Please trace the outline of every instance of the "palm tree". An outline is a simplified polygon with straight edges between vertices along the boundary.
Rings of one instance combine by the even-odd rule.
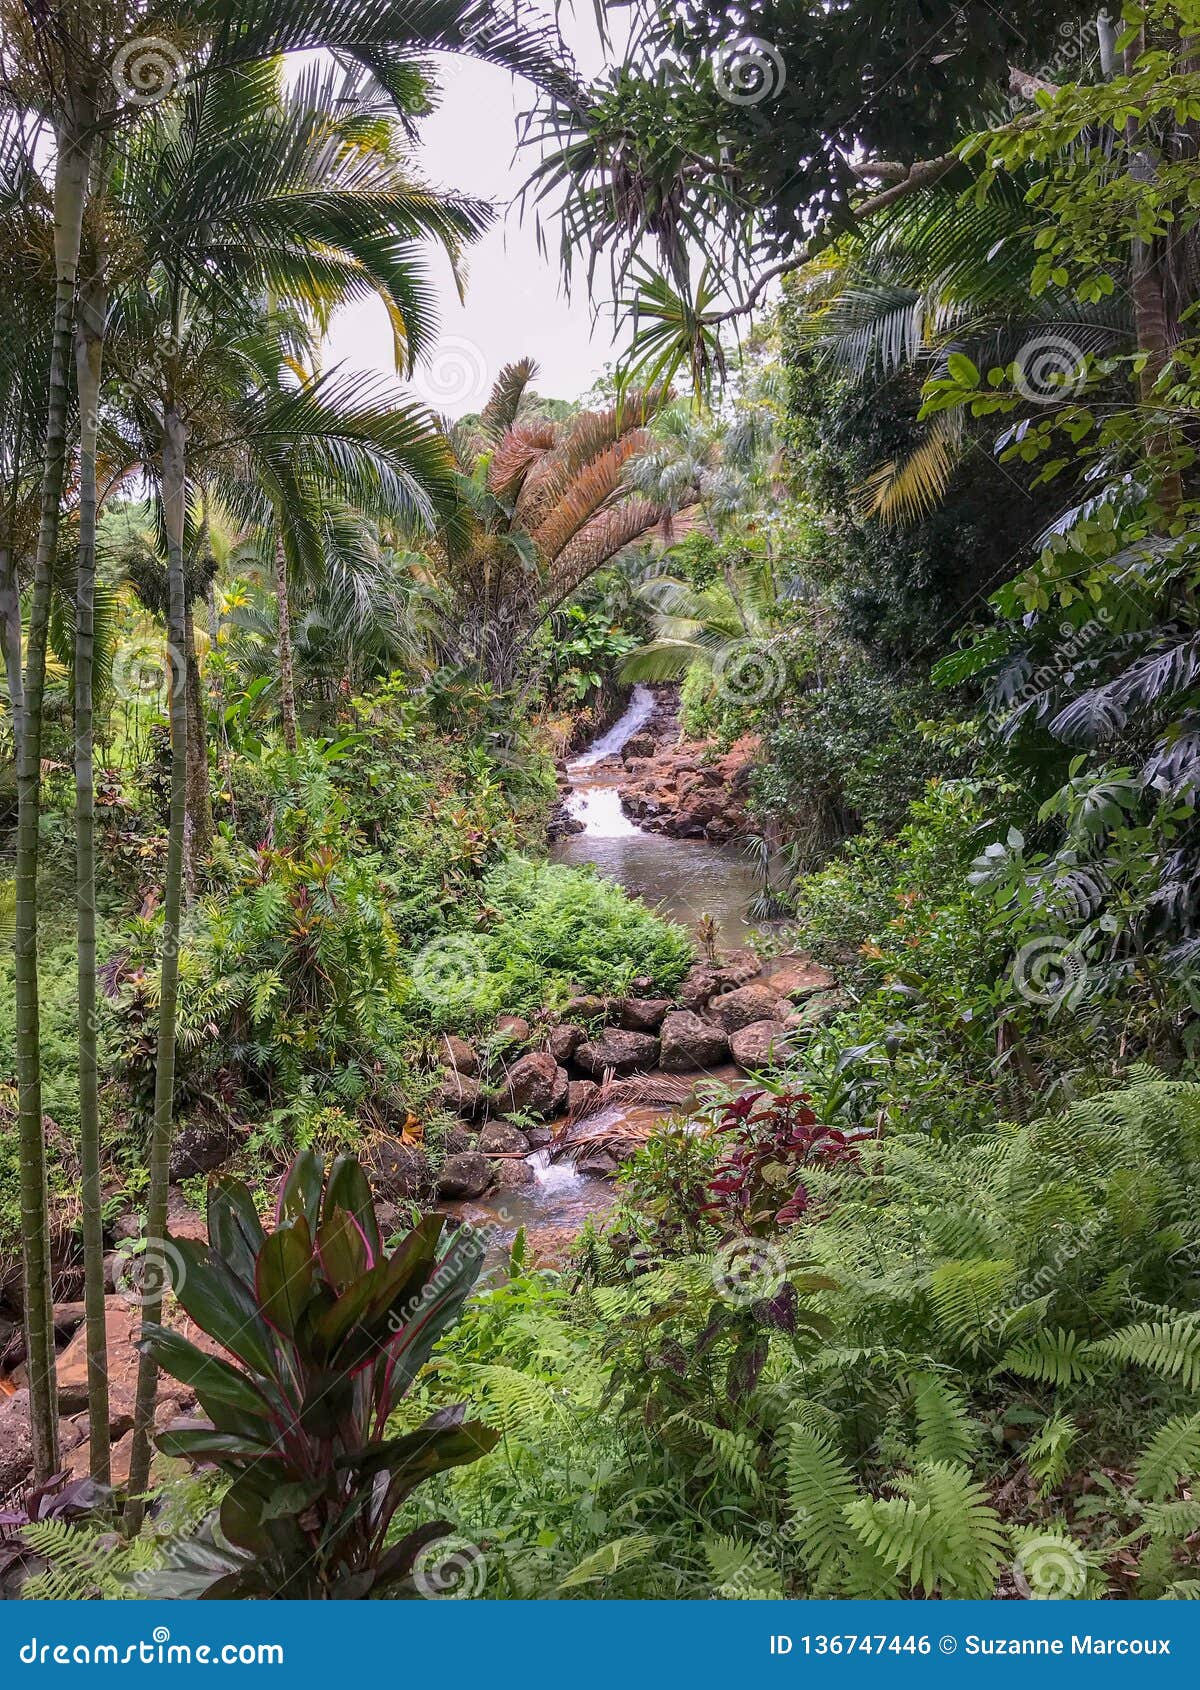
[[[44,1153],[41,1138],[41,1067],[37,983],[37,883],[43,687],[52,581],[67,455],[72,328],[84,216],[96,159],[110,138],[146,120],[145,100],[122,95],[112,70],[119,57],[127,67],[148,39],[167,90],[187,71],[183,50],[160,53],[162,36],[184,45],[201,80],[227,66],[247,67],[290,50],[325,46],[365,64],[394,99],[406,101],[420,82],[417,55],[434,48],[468,53],[528,74],[566,93],[574,83],[558,48],[557,32],[530,20],[521,8],[497,18],[488,7],[458,0],[425,0],[416,13],[402,0],[348,0],[315,10],[303,0],[173,0],[168,7],[131,0],[64,0],[50,24],[36,0],[0,0],[0,121],[5,137],[29,115],[53,137],[54,312],[46,384],[45,428],[41,430],[41,501],[33,568],[17,761],[18,810],[15,967],[23,1222],[26,1245],[26,1309],[35,1472],[45,1478],[57,1467],[57,1419],[49,1284]],[[0,572],[0,591],[8,618],[14,566]]]
[[[583,411],[556,422],[541,414],[528,396],[537,367],[528,358],[504,367],[475,428],[460,426],[452,436],[458,461],[457,508],[453,519],[443,524],[421,573],[434,585],[442,605],[436,638],[443,663],[473,671],[501,691],[513,684],[527,646],[542,623],[594,573],[633,545],[663,537],[679,506],[675,500],[640,494],[629,479],[629,467],[649,443],[648,423],[665,401],[659,392],[632,394],[607,411]]]

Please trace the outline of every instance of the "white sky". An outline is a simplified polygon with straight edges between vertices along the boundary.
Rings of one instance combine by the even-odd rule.
[[[541,366],[536,389],[545,396],[572,400],[585,392],[614,355],[611,312],[605,307],[597,318],[582,276],[577,275],[570,300],[563,291],[556,248],[557,228],[547,228],[547,253],[539,252],[531,209],[523,220],[513,201],[537,156],[533,148],[516,153],[517,117],[534,103],[533,87],[498,68],[468,60],[439,57],[446,91],[438,111],[421,123],[420,165],[430,184],[487,199],[497,209],[493,227],[466,250],[465,303],[460,303],[446,256],[429,247],[428,268],[438,287],[440,326],[437,348],[410,385],[424,402],[453,417],[480,409],[502,365],[527,354]],[[373,301],[342,311],[331,326],[326,362],[393,375],[391,335],[381,303]],[[561,24],[582,73],[592,75],[602,67],[604,56],[588,0],[582,0],[580,17],[563,10]]]

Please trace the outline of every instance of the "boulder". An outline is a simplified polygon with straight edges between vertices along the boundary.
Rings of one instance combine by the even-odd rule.
[[[816,994],[834,990],[837,985],[836,979],[830,972],[803,956],[782,956],[767,963],[762,970],[761,981],[772,990],[796,1004]]]
[[[677,996],[678,1002],[684,1009],[694,1011],[702,1009],[716,993],[726,988],[728,984],[720,968],[716,964],[698,963],[691,968],[681,984]]]
[[[436,1096],[436,1100],[440,1107],[468,1119],[476,1118],[483,1110],[485,1100],[479,1080],[452,1069],[445,1074]]]
[[[599,1077],[609,1070],[617,1074],[625,1074],[640,1070],[647,1070],[657,1065],[659,1053],[659,1040],[651,1034],[617,1028],[608,1028],[597,1038],[581,1045],[576,1052],[576,1062],[588,1073]]]
[[[230,1122],[206,1115],[184,1122],[179,1128],[172,1142],[169,1164],[169,1180],[173,1183],[214,1171],[226,1161],[237,1147],[239,1135]]]
[[[636,733],[626,740],[621,750],[622,761],[627,764],[632,759],[653,757],[657,749],[657,742],[653,733]]]
[[[759,984],[749,984],[713,998],[708,1005],[708,1014],[728,1035],[762,1020],[782,1021],[789,1009],[788,1002],[766,986]]]
[[[522,1189],[533,1184],[536,1177],[533,1170],[526,1161],[513,1158],[494,1161],[491,1165],[494,1186],[504,1189]]]
[[[440,1136],[440,1146],[443,1156],[474,1150],[476,1144],[477,1132],[462,1126],[452,1126]]]
[[[567,1112],[575,1120],[583,1119],[599,1107],[602,1094],[601,1086],[590,1080],[570,1081],[568,1090]]]
[[[525,1129],[525,1135],[531,1150],[537,1150],[545,1147],[551,1142],[554,1136],[554,1129],[548,1125],[540,1124],[538,1125],[531,1125]]]
[[[459,1199],[479,1197],[492,1183],[493,1175],[492,1165],[487,1157],[475,1151],[454,1154],[446,1158],[438,1176],[437,1189],[439,1197],[446,1199]]]
[[[827,1025],[839,1015],[853,1008],[853,1000],[848,993],[840,989],[815,993],[807,997],[787,1018],[789,1027],[798,1030],[808,1030]]]
[[[508,1041],[514,1043],[525,1043],[531,1035],[531,1027],[529,1022],[521,1017],[513,1015],[504,1015],[497,1018],[495,1031],[505,1036]]]
[[[376,1138],[371,1145],[367,1162],[374,1190],[381,1199],[397,1203],[406,1199],[431,1197],[436,1187],[430,1156],[423,1147],[385,1138]]]
[[[574,1163],[576,1170],[581,1176],[610,1177],[615,1174],[619,1166],[617,1158],[607,1149],[598,1146],[588,1148],[580,1152]]]
[[[120,1438],[132,1427],[135,1390],[140,1357],[137,1347],[141,1335],[142,1309],[134,1293],[133,1277],[126,1273],[124,1294],[105,1297],[105,1316],[109,1394],[109,1427],[112,1438]],[[80,1329],[58,1358],[56,1367],[59,1411],[66,1415],[85,1412],[88,1404],[86,1330]],[[163,1374],[159,1382],[159,1403],[172,1405],[173,1412],[194,1403],[194,1392],[182,1383]],[[168,1322],[204,1351],[214,1354],[219,1347],[176,1309]]]
[[[446,1064],[460,1075],[468,1077],[477,1077],[479,1070],[479,1057],[473,1046],[466,1040],[453,1034],[445,1034],[440,1038],[438,1047],[439,1055]]]
[[[532,1051],[518,1058],[507,1071],[503,1088],[503,1106],[507,1112],[522,1112],[545,1116],[553,1115],[562,1084],[559,1076],[565,1073],[551,1051]]]
[[[659,1065],[666,1073],[683,1073],[717,1066],[727,1059],[729,1048],[726,1033],[691,1010],[677,1010],[669,1013],[663,1021],[660,1033],[661,1047]]]
[[[563,1013],[568,1021],[588,1021],[606,1013],[606,1001],[598,996],[587,994],[575,994],[564,1004]]]
[[[31,1472],[33,1461],[28,1390],[22,1389],[7,1397],[0,1397],[0,1497],[24,1482]]]
[[[546,1042],[547,1049],[559,1064],[565,1064],[572,1059],[578,1047],[586,1038],[586,1030],[581,1026],[571,1023],[563,1023],[548,1030]]]
[[[631,1030],[651,1033],[657,1032],[665,1016],[672,1007],[671,1000],[664,998],[631,998],[618,1001],[615,1007],[618,1021],[622,1027]]]
[[[482,1154],[490,1156],[516,1154],[524,1156],[529,1155],[530,1145],[525,1134],[508,1122],[500,1121],[489,1121],[481,1128],[475,1148]]]
[[[732,1056],[739,1066],[746,1070],[759,1069],[787,1055],[789,1050],[789,1032],[783,1022],[774,1020],[761,1020],[739,1029],[730,1035],[729,1043]]]

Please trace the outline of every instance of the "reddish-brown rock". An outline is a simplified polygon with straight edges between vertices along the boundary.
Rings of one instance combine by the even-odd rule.
[[[765,985],[749,984],[719,995],[711,1000],[707,1008],[707,1015],[729,1035],[760,1020],[782,1021],[791,1008],[787,1001]]]
[[[756,1070],[778,1061],[789,1053],[788,1028],[779,1020],[762,1020],[736,1030],[730,1035],[729,1046],[734,1060],[745,1070]]]
[[[621,1027],[631,1030],[652,1033],[657,1031],[667,1013],[672,1007],[671,1000],[664,998],[630,998],[619,1000],[614,1006]]]
[[[659,1065],[666,1073],[679,1074],[714,1067],[727,1059],[729,1050],[727,1037],[724,1031],[690,1010],[675,1010],[665,1017],[660,1032],[661,1047]]]
[[[548,1029],[546,1040],[547,1049],[559,1064],[565,1064],[572,1059],[578,1047],[586,1038],[586,1029],[573,1023],[564,1023]]]
[[[577,1051],[575,1060],[585,1071],[598,1077],[610,1070],[618,1075],[652,1068],[658,1064],[659,1040],[650,1034],[617,1028],[608,1028],[597,1038],[581,1045]]]
[[[518,1058],[507,1071],[502,1089],[503,1107],[508,1112],[522,1112],[545,1116],[553,1114],[561,1101],[566,1081],[566,1073],[551,1051],[532,1051]]]
[[[493,1181],[493,1168],[487,1157],[476,1151],[454,1154],[446,1158],[438,1177],[438,1196],[444,1199],[462,1199],[480,1196]]]
[[[479,1070],[479,1057],[473,1046],[466,1040],[454,1034],[445,1034],[440,1037],[438,1049],[439,1055],[446,1064],[460,1075],[468,1077],[477,1077]]]
[[[569,1082],[567,1111],[573,1120],[583,1119],[599,1107],[602,1094],[601,1087],[591,1080]]]
[[[516,1154],[525,1157],[529,1152],[530,1146],[525,1134],[508,1122],[498,1121],[489,1121],[481,1128],[475,1147],[480,1153],[491,1156]]]

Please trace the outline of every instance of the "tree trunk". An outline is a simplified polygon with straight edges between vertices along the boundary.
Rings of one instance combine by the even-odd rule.
[[[24,1269],[25,1318],[34,1478],[46,1479],[58,1469],[58,1431],[47,1187],[41,1100],[40,1034],[37,969],[37,892],[43,690],[52,571],[56,553],[64,475],[73,308],[89,162],[89,118],[77,112],[77,121],[59,126],[54,188],[56,288],[39,524],[27,643],[26,672],[17,769],[18,803],[15,960],[16,1046],[19,1095],[20,1202]]]
[[[197,656],[192,608],[189,602],[185,616],[184,682],[187,710],[187,805],[185,869],[189,894],[194,894],[199,864],[207,858],[213,838],[213,817],[209,779],[205,708]]]
[[[10,704],[10,710],[15,752],[19,757],[19,734],[23,700],[20,599],[14,558],[8,544],[0,547],[0,650],[3,654]]]
[[[281,526],[277,531],[275,553],[275,577],[277,604],[281,726],[286,747],[293,752],[297,749],[297,730],[293,658],[290,623],[290,606],[286,557]]]
[[[96,448],[107,296],[102,281],[81,288],[75,332],[76,368],[80,418],[79,539],[77,559],[74,673],[78,991],[78,1050],[81,1187],[91,1476],[100,1483],[110,1482],[109,1402],[106,1335],[99,1098],[98,1094],[93,722],[95,549],[97,507]]]
[[[170,1257],[166,1241],[169,1162],[173,1119],[179,943],[187,787],[187,690],[182,665],[173,665],[170,692],[171,784],[168,850],[164,898],[155,1089],[150,1143],[146,1230],[146,1259],[142,1289],[143,1323],[160,1322],[165,1281],[169,1276]],[[168,552],[168,641],[177,653],[185,650],[186,590],[184,567],[184,529],[186,498],[186,428],[173,400],[168,399],[164,414],[162,493]],[[138,1368],[126,1522],[130,1534],[138,1530],[144,1514],[144,1493],[148,1485],[157,1378],[157,1364],[144,1354]]]

